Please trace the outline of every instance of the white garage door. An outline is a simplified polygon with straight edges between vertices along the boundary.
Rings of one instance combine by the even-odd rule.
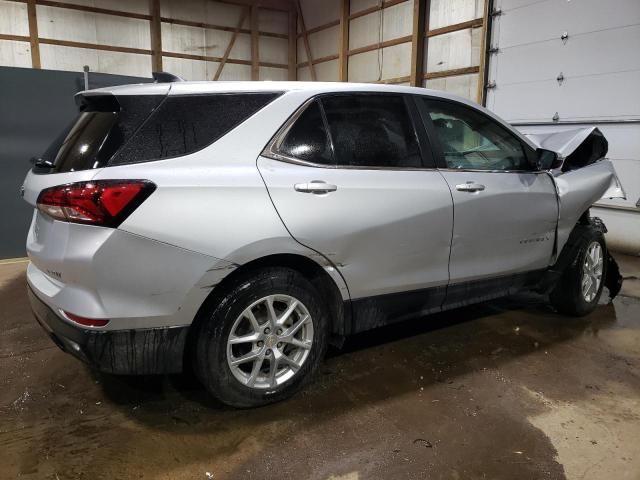
[[[494,53],[489,56],[487,106],[528,134],[552,128],[560,130],[574,128],[578,125],[597,125],[609,140],[609,157],[613,160],[628,196],[628,200],[599,201],[598,214],[608,222],[617,243],[640,253],[640,210],[637,205],[640,195],[640,0],[494,0],[493,10],[502,12],[493,17],[491,43]]]

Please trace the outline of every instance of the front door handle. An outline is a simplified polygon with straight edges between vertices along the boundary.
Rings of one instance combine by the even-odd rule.
[[[294,189],[299,192],[307,193],[322,194],[333,192],[337,190],[337,186],[321,181],[314,180],[308,183],[299,183],[294,185]]]
[[[473,192],[482,191],[486,188],[485,187],[484,185],[470,181],[463,184],[459,184],[455,186],[458,191]]]

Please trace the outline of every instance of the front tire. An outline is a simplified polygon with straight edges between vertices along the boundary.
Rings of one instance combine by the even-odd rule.
[[[288,398],[300,389],[316,371],[325,353],[328,342],[328,314],[314,286],[300,272],[287,268],[266,268],[252,272],[235,282],[215,305],[205,312],[200,324],[196,344],[195,370],[200,380],[211,394],[225,404],[241,408],[256,407]]]
[[[550,294],[550,302],[557,311],[566,315],[577,316],[583,316],[589,314],[596,308],[602,293],[606,271],[607,250],[603,232],[589,225],[576,227],[577,231],[575,237],[574,257],[563,273],[559,281]]]

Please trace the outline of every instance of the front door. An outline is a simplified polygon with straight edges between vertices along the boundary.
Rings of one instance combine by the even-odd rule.
[[[274,204],[286,227],[298,242],[318,252],[331,261],[345,279],[353,302],[369,313],[361,318],[371,324],[356,326],[356,330],[370,328],[400,317],[413,309],[425,312],[440,309],[448,279],[448,263],[453,216],[452,199],[446,182],[431,162],[430,152],[423,158],[410,111],[412,107],[402,95],[352,93],[326,96],[310,101],[259,158],[258,167]]]
[[[423,97],[418,99],[435,147],[440,169],[450,188],[454,204],[454,220],[450,266],[450,291],[453,297],[455,292],[476,298],[503,292],[512,286],[514,276],[546,268],[552,260],[558,209],[556,191],[552,178],[545,172],[534,171],[528,158],[534,152],[514,134],[482,112],[457,102]],[[453,299],[464,303],[464,298]],[[456,284],[464,287],[456,289]]]

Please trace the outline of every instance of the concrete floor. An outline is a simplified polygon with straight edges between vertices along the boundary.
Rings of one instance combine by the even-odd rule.
[[[0,265],[0,478],[53,479],[270,479],[296,479],[345,480],[422,478],[559,479],[640,479],[640,298],[640,258],[620,258],[627,281],[623,294],[610,305],[602,305],[588,318],[572,319],[556,315],[539,299],[526,296],[458,310],[361,335],[350,340],[342,352],[332,352],[312,385],[289,402],[249,411],[236,411],[212,404],[199,386],[181,376],[124,378],[96,374],[54,346],[31,317],[25,294],[24,262]]]

